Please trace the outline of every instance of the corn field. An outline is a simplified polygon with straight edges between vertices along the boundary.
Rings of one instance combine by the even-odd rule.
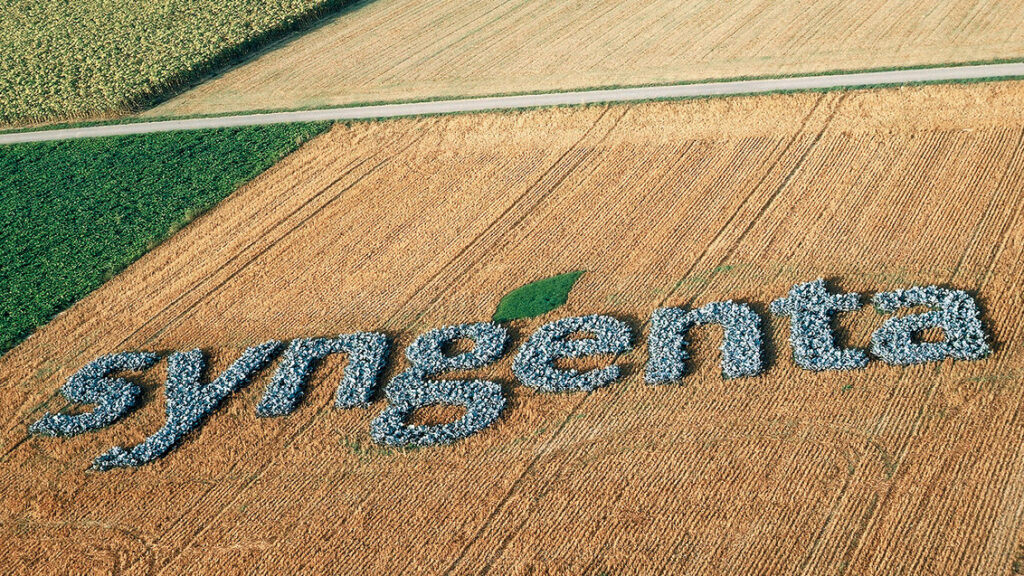
[[[0,46],[4,46],[0,60],[0,125],[59,119],[79,119],[121,115],[147,105],[185,87],[217,68],[344,4],[349,0],[188,1],[182,0],[86,0],[78,3],[53,0],[13,0],[0,7]]]
[[[338,125],[275,165],[1,358],[0,563],[13,573],[116,570],[125,575],[319,570],[374,573],[983,574],[1010,573],[1024,538],[1024,421],[1020,419],[1024,342],[1024,83],[1010,82],[482,114]],[[164,424],[164,359],[135,379],[142,391],[139,409],[109,428],[67,439],[31,436],[27,426],[45,413],[68,408],[57,392],[66,378],[100,355],[124,351],[204,350],[216,376],[248,347],[270,339],[320,338],[366,330],[394,337],[385,383],[409,365],[400,354],[418,335],[443,325],[488,321],[501,297],[532,279],[585,269],[559,311],[507,323],[511,348],[552,318],[604,314],[626,321],[638,335],[633,350],[617,356],[622,378],[602,388],[548,393],[515,384],[512,355],[462,376],[502,382],[509,406],[489,428],[445,447],[399,448],[374,444],[367,431],[386,401],[336,410],[334,393],[345,367],[341,357],[326,357],[293,413],[260,418],[256,411],[272,369],[235,393],[172,453],[139,469],[86,473],[92,458],[113,446],[138,444]],[[814,277],[839,290],[867,294],[933,284],[966,290],[978,300],[993,350],[984,360],[932,362],[901,367],[875,362],[854,371],[806,371],[793,361],[787,318],[769,315],[767,304]],[[721,330],[694,328],[687,376],[682,384],[647,386],[643,373],[651,311],[666,306],[698,307],[730,298],[747,302],[764,321],[766,369],[757,376],[725,380],[721,374]],[[844,344],[864,348],[889,315],[867,305],[835,317]],[[602,357],[571,361],[578,370],[608,363]]]

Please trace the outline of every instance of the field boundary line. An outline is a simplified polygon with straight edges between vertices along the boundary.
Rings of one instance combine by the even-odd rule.
[[[215,287],[213,292],[243,270],[256,259],[302,225],[312,217],[349,190],[358,182],[419,141],[421,137],[417,137],[398,153],[389,155],[384,158],[364,174],[359,176],[352,184],[347,185],[330,200],[293,226],[270,245],[260,250],[257,254]],[[262,478],[266,471],[276,460],[282,451],[288,447],[312,424],[313,420],[323,412],[323,406],[312,417],[300,425],[298,429],[285,440],[279,451],[265,462],[257,467],[256,471],[233,498],[222,506],[212,518],[217,519],[221,517],[226,509],[238,501],[255,482]],[[371,159],[364,159],[320,190],[316,195],[291,212],[274,227],[282,225],[310,203],[333,188],[347,175]],[[191,535],[187,543],[174,554],[163,562],[155,574],[162,574],[169,565],[182,555],[206,530],[205,525]],[[145,341],[150,341],[191,311],[197,305],[205,300],[211,292],[207,292],[185,310],[170,320],[154,334]],[[187,512],[175,519],[165,531],[165,534],[154,541],[159,544],[165,535],[180,526]],[[203,501],[218,486],[211,486],[198,498]],[[224,269],[219,267],[214,273],[204,278],[201,282],[208,282],[216,272]],[[122,342],[127,342],[130,337],[140,332],[140,328]],[[244,248],[248,250],[254,245],[251,243]],[[157,315],[162,314],[168,307],[164,307]],[[133,561],[128,567],[135,566]]]
[[[940,83],[1024,78],[1024,62],[908,69],[694,83],[656,86],[587,90],[374,105],[182,119],[7,133],[0,135],[0,145],[97,137],[122,136],[173,131],[211,129],[299,122],[340,121],[364,120],[561,106],[571,106],[772,93],[864,88],[927,83]]]
[[[215,276],[237,260],[248,254],[258,242],[253,240],[237,253],[229,258],[219,267],[203,277],[164,306],[151,317],[135,328],[118,343],[118,348],[122,348],[134,337],[140,334],[169,310],[212,280]],[[252,258],[242,264],[224,280],[201,296],[146,338],[143,342],[148,344],[200,304],[213,292],[240,272],[313,216],[353,186],[349,185],[345,189],[290,229],[286,231],[269,245],[260,249]],[[284,225],[312,202],[321,197],[345,178],[374,158],[366,158],[345,167],[342,175],[337,177],[301,205],[290,212],[270,227],[271,232]],[[25,442],[33,436],[26,431],[22,436],[0,455],[0,462],[4,461]],[[12,420],[12,425],[3,431],[10,432],[19,426],[23,426],[33,419],[32,414],[38,413],[40,409],[37,405],[36,409]],[[393,154],[386,157],[366,172],[356,178],[357,183],[395,156]],[[60,390],[56,389],[43,402],[48,402],[60,396]],[[57,411],[64,411],[74,404],[70,402],[63,402]],[[79,352],[78,357],[85,353]],[[188,226],[194,225],[193,221]]]
[[[120,341],[117,348],[122,348],[133,338],[154,322],[163,314],[210,281],[217,273],[240,258],[255,246],[256,240],[249,243],[236,254],[223,262],[221,266],[202,278],[172,299],[151,317],[143,322]],[[276,230],[305,207],[348,175],[370,160],[368,158],[345,167],[344,173],[311,197],[308,201],[285,216],[279,221],[270,226],[271,231]],[[32,415],[41,411],[38,407],[33,411],[26,413],[23,418],[4,430],[8,432],[23,424],[27,424]],[[31,436],[27,434],[21,440],[0,456],[0,463],[22,442]],[[56,390],[47,398],[47,402],[60,395],[60,391]],[[59,410],[64,410],[74,403],[65,402]],[[194,303],[186,307],[185,314],[194,307]],[[84,350],[77,353],[76,358],[84,355]],[[199,297],[199,301],[205,299],[208,293]],[[150,335],[145,342],[151,341],[155,336]],[[157,331],[166,330],[167,325]],[[187,225],[192,226],[195,220]],[[249,264],[243,263],[242,268]],[[200,218],[206,217],[205,213]],[[252,181],[244,185],[249,185]]]
[[[352,183],[347,185],[331,199],[295,224],[280,237],[260,251],[194,303],[169,321],[145,342],[149,342],[190,312],[210,295],[245,269],[254,261],[271,249],[290,234],[305,224],[309,220],[343,195],[359,182],[409,148],[415,145],[423,136],[419,135],[398,152],[387,156],[359,177]],[[289,436],[278,452],[257,468],[253,476],[231,500],[222,506],[218,512],[213,515],[214,519],[220,518],[225,510],[240,499],[248,488],[262,477],[284,449],[288,448],[313,422],[324,411],[322,406],[313,416],[300,425],[299,429]],[[207,530],[205,526],[192,535],[187,544],[171,557],[165,560],[156,574],[162,574],[170,564],[183,554],[190,545]],[[321,196],[339,183],[344,176],[340,176],[325,187],[315,197]],[[180,525],[185,514],[175,520],[167,532]],[[287,216],[290,218],[309,203],[307,202]],[[216,487],[212,487],[202,495],[203,500]],[[363,160],[357,167],[365,163]]]

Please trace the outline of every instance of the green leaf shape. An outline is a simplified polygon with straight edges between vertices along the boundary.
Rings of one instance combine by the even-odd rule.
[[[499,303],[492,319],[496,322],[506,322],[519,319],[536,317],[556,309],[565,304],[569,294],[578,279],[584,274],[584,270],[575,271],[550,277],[530,283],[508,293]]]

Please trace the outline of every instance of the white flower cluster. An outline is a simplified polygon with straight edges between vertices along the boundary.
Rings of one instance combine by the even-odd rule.
[[[574,359],[593,355],[625,353],[631,349],[632,331],[626,323],[607,315],[590,315],[560,319],[546,324],[533,333],[518,352],[513,363],[513,370],[518,379],[525,385],[545,392],[588,391],[604,386],[619,378],[621,372],[620,367],[614,364],[598,369],[581,372],[573,369],[561,370],[553,366],[557,359]],[[566,339],[576,333],[589,333],[593,337]]]
[[[991,353],[980,319],[980,312],[974,299],[966,291],[945,289],[935,286],[928,286],[875,294],[873,304],[882,312],[890,313],[906,307],[923,306],[934,308],[928,312],[887,319],[872,336],[872,353],[890,364],[899,365],[908,365],[941,360],[947,358],[966,360],[980,359]],[[915,334],[929,328],[940,328],[946,338],[940,342],[915,342]]]
[[[277,354],[283,344],[277,341],[270,341],[246,349],[242,355],[213,382],[203,385],[201,381],[206,362],[202,351],[198,349],[171,355],[168,360],[168,372],[165,389],[167,399],[166,412],[166,421],[163,427],[143,442],[129,449],[116,446],[96,458],[93,464],[93,469],[104,470],[119,467],[134,467],[143,465],[166,454],[187,434],[198,427],[204,417],[214,410],[225,397],[245,384],[251,376],[268,364]]]
[[[141,389],[135,384],[123,378],[108,378],[110,374],[120,371],[142,371],[151,367],[158,359],[157,354],[142,352],[124,352],[102,356],[88,364],[69,378],[61,389],[62,395],[71,402],[82,404],[95,404],[93,411],[74,415],[45,413],[43,417],[30,426],[31,433],[55,436],[73,436],[110,425],[129,412],[141,394]]]
[[[432,330],[420,336],[407,348],[405,354],[412,366],[394,378],[387,387],[386,394],[389,404],[371,425],[371,435],[376,442],[393,446],[423,446],[450,443],[470,435],[492,424],[507,404],[501,387],[497,382],[482,380],[433,380],[427,378],[451,371],[477,369],[497,361],[503,354],[508,338],[507,330],[502,325],[491,323],[471,323],[449,326]],[[433,405],[465,406],[466,412],[458,421],[440,425],[408,425],[408,420],[416,409]],[[460,339],[467,339],[475,342],[472,350],[453,356],[445,356],[444,349],[445,345]]]
[[[802,368],[813,371],[858,369],[866,366],[869,359],[863,350],[854,348],[840,349],[836,344],[831,322],[836,313],[861,309],[860,295],[856,293],[830,294],[823,278],[797,285],[790,290],[787,297],[771,302],[770,309],[775,316],[791,316],[790,342],[792,346],[794,361]]]
[[[690,356],[686,348],[689,344],[687,337],[692,327],[717,323],[723,327],[722,360],[722,374],[727,379],[758,375],[763,369],[761,326],[760,317],[749,305],[730,301],[710,303],[696,310],[673,307],[657,309],[652,315],[649,342],[649,357],[645,372],[645,381],[649,384],[665,384],[681,380],[687,372],[686,363]]]
[[[389,350],[389,341],[383,333],[360,332],[333,338],[310,338],[293,340],[284,353],[280,364],[256,409],[258,415],[266,417],[284,416],[293,412],[300,401],[309,378],[317,363],[332,354],[348,353],[348,361],[335,396],[335,407],[348,408],[367,405],[371,400],[380,374],[384,368]]]

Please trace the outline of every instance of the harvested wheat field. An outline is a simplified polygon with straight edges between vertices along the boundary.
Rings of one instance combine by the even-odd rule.
[[[833,0],[811,3],[780,0],[745,0],[741,2],[606,0],[595,2],[477,0],[443,3],[420,0],[372,0],[342,13],[315,30],[288,42],[144,114],[151,117],[274,109],[293,109],[358,103],[588,88],[602,86],[683,82],[707,79],[811,73],[827,71],[956,63],[1024,57],[1024,12],[1014,0],[955,0],[948,2],[877,0],[858,2]]]
[[[1019,416],[1024,389],[1024,82],[804,94],[415,119],[341,126],[310,142],[0,358],[2,435],[0,563],[11,573],[72,572],[140,574],[297,572],[304,569],[336,573],[1001,574],[1013,571],[1024,529],[1024,423]],[[344,411],[331,407],[344,357],[330,357],[319,367],[297,411],[286,417],[258,419],[254,410],[272,370],[232,396],[168,456],[139,469],[87,472],[92,459],[114,445],[134,445],[164,424],[163,361],[137,379],[145,389],[142,407],[105,430],[66,439],[27,435],[29,423],[68,404],[56,393],[67,377],[100,355],[123,350],[206,350],[219,371],[255,342],[382,330],[395,339],[386,377],[407,365],[400,351],[423,330],[448,324],[489,320],[501,296],[530,281],[570,270],[585,270],[563,308],[536,319],[513,321],[512,352],[472,376],[501,381],[510,402],[495,425],[452,445],[398,451],[372,443],[368,427],[387,401]],[[897,367],[875,360],[863,371],[811,372],[796,367],[791,356],[788,319],[767,316],[767,304],[800,282],[827,277],[835,289],[871,293],[926,284],[945,284],[976,294],[994,351],[987,359]],[[697,305],[729,298],[751,302],[764,318],[770,363],[761,376],[728,380],[720,376],[719,329],[695,330],[693,371],[680,385],[648,386],[643,381],[648,316],[660,305]],[[513,352],[538,325],[556,318],[599,313],[625,318],[639,332],[634,350],[618,358],[624,378],[593,392],[545,394],[518,385],[510,369]],[[887,316],[867,305],[837,318],[846,343],[861,347]],[[424,411],[422,418],[452,418],[452,411]]]

